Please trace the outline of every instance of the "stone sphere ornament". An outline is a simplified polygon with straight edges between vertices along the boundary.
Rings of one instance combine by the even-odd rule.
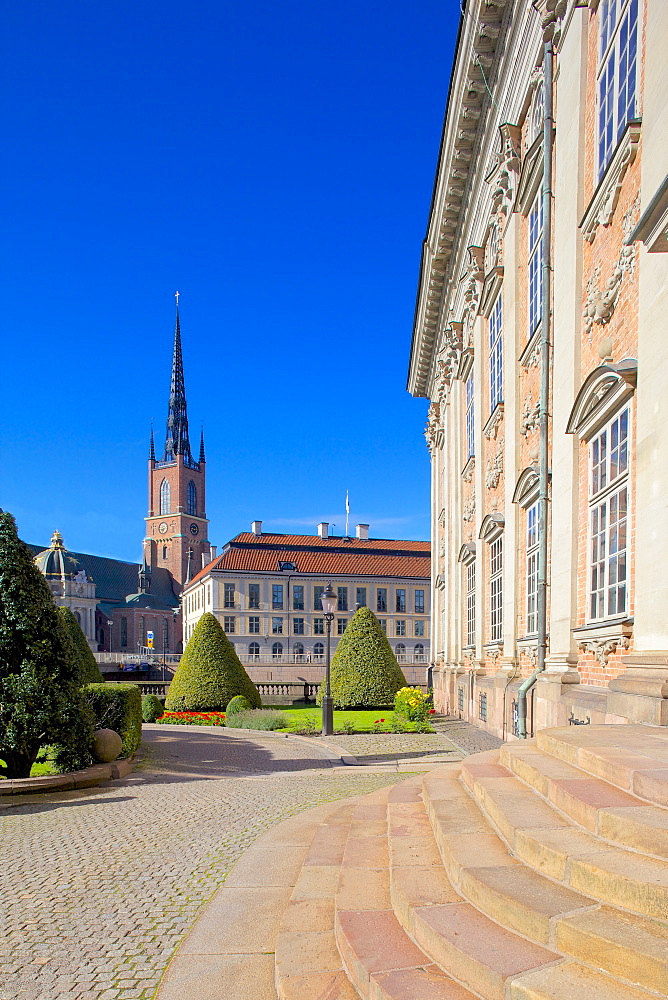
[[[119,734],[110,729],[102,729],[95,732],[93,748],[93,755],[96,761],[104,763],[108,763],[116,760],[121,752],[122,748],[122,740]]]

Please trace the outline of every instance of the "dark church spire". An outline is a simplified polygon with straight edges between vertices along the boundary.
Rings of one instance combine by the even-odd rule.
[[[150,439],[149,460],[155,460],[154,435],[153,425],[151,423]]]
[[[164,461],[173,461],[180,453],[187,465],[194,465],[189,442],[187,410],[183,369],[178,301],[180,292],[176,292],[176,315],[170,391]]]
[[[203,425],[201,431],[200,450],[200,454],[199,459],[200,463],[205,462],[205,455],[204,434]]]

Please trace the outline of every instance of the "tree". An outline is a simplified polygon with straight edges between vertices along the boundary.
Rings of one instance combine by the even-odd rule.
[[[165,707],[169,711],[224,711],[231,698],[240,694],[245,696],[254,708],[261,707],[260,693],[250,679],[216,617],[210,613],[205,613],[200,618],[190,638],[168,690]]]
[[[74,655],[78,660],[84,684],[93,683],[103,683],[104,679],[84,634],[75,616],[68,607],[59,607],[57,610],[61,617],[66,630],[74,647]]]
[[[8,513],[0,511],[0,773],[9,778],[27,777],[41,749],[47,746],[60,746],[64,751],[61,757],[75,767],[87,763],[86,754],[92,742],[93,733],[83,698],[81,669],[72,644],[44,577],[34,564],[31,551],[18,537],[14,518]]]
[[[339,643],[331,664],[331,691],[335,708],[379,707],[393,705],[396,691],[405,686],[406,681],[377,618],[368,607],[362,607],[353,615]],[[324,692],[324,684],[320,685],[317,703],[321,703]]]

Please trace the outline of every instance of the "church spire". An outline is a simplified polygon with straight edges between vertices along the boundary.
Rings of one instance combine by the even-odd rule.
[[[199,459],[200,463],[204,462],[206,461],[205,456],[204,434],[203,425],[201,431],[200,450],[200,454]]]
[[[154,435],[153,424],[151,424],[150,437],[149,461],[155,460]]]
[[[183,369],[178,301],[179,294],[178,290],[175,294],[176,302],[176,312],[174,342],[170,391],[164,461],[173,461],[179,453],[183,456],[185,463],[190,465],[194,464],[191,453],[189,440],[187,410]]]

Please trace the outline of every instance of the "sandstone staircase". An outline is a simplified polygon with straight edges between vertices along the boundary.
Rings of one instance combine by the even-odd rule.
[[[580,1000],[647,1000],[668,996],[668,732],[641,726],[595,726],[542,731],[535,741],[508,744],[342,805],[318,825],[281,921],[275,952],[276,989],[281,1000]]]

